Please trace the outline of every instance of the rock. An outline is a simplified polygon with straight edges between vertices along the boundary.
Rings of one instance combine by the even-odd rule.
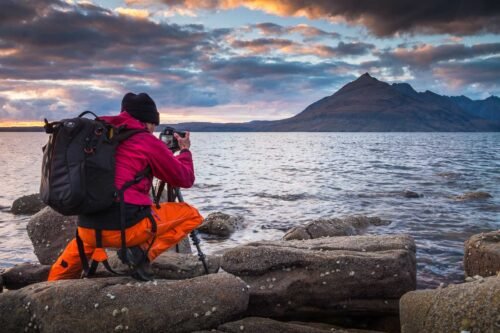
[[[216,331],[230,333],[239,333],[243,332],[250,333],[280,333],[284,332],[289,333],[329,333],[333,332],[338,333],[364,333],[375,332],[377,331],[372,331],[353,329],[345,329],[338,326],[320,323],[294,322],[281,322],[267,318],[257,317],[248,317],[241,320],[236,321],[223,324],[218,327]]]
[[[189,236],[185,236],[176,246],[174,246],[167,250],[167,252],[174,253],[188,254],[192,253],[192,250],[190,242],[190,238]]]
[[[13,202],[10,211],[13,214],[34,214],[42,209],[47,206],[41,199],[40,195],[37,193],[25,195],[18,198]]]
[[[188,280],[178,281],[159,281],[142,283],[126,278],[115,278],[64,280],[55,282],[44,282],[15,291],[0,294],[0,313],[9,315],[0,316],[0,326],[4,332],[24,332],[25,328],[37,330],[41,332],[168,332],[190,332],[215,327],[234,318],[247,308],[249,293],[246,285],[239,279],[228,274],[213,274]]]
[[[445,288],[430,290],[421,290],[407,293],[400,300],[401,329],[402,333],[441,332],[500,332],[500,277],[489,277],[488,278],[458,285],[451,285]]]
[[[3,275],[2,277],[3,271],[0,271],[0,293],[4,292],[3,291],[3,285],[4,287],[3,279]]]
[[[233,216],[219,212],[215,212],[208,215],[200,226],[197,230],[202,233],[213,235],[221,237],[228,237],[235,231],[242,226],[243,222],[243,218],[238,216]]]
[[[423,196],[415,192],[408,190],[404,190],[406,191],[403,191],[402,195],[406,198],[419,198]]]
[[[42,210],[33,216],[32,216],[27,226],[28,234],[33,244],[35,254],[42,265],[52,265],[65,248],[68,242],[75,237],[77,218],[76,216],[64,216],[58,213],[48,206]]]
[[[18,289],[36,283],[40,282],[47,281],[48,276],[51,266],[49,265],[44,265],[29,263],[23,263],[15,266],[4,271],[2,275],[4,281],[4,285],[7,289],[12,290]]]
[[[405,293],[416,288],[416,272],[415,243],[411,237],[404,235],[392,235],[390,236],[367,236],[327,237],[318,239],[295,241],[265,241],[252,243],[227,250],[223,256],[221,267],[225,271],[240,277],[250,285],[250,303],[246,315],[298,320],[302,318],[329,319],[350,315],[363,316],[395,316],[397,320],[399,298]]]
[[[474,235],[468,240],[465,243],[464,265],[465,275],[471,277],[477,275],[485,277],[495,275],[500,271],[500,230]]]
[[[467,192],[461,195],[455,196],[452,198],[458,201],[468,201],[481,200],[485,200],[493,197],[492,196],[492,195],[486,192]]]
[[[14,201],[12,205],[11,212],[13,214],[28,214],[26,215],[34,214],[38,212],[46,206],[46,204],[42,202],[40,196],[37,192],[36,194],[27,195],[19,198]]]
[[[343,218],[320,219],[312,221],[304,226],[295,227],[291,229],[281,239],[288,240],[313,239],[322,237],[343,236],[357,235],[363,233],[371,225],[377,226],[390,224],[390,221],[386,221],[376,217],[370,217],[359,215],[352,216],[348,216]]]
[[[157,279],[174,279],[176,280],[192,278],[206,274],[202,263],[196,255],[165,252],[157,257],[151,264],[153,276]],[[118,272],[124,273],[129,272],[128,266],[122,263],[116,254],[116,251],[108,250],[108,261],[111,267]],[[217,273],[220,267],[221,256],[217,256],[207,255],[206,260],[210,274]],[[106,274],[105,269],[100,269],[101,274]]]

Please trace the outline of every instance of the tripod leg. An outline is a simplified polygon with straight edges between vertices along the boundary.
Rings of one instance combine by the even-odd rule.
[[[209,274],[208,266],[206,261],[206,257],[202,251],[199,244],[200,244],[200,240],[199,239],[197,230],[193,230],[190,234],[190,236],[197,250],[199,259],[202,263],[206,274]]]

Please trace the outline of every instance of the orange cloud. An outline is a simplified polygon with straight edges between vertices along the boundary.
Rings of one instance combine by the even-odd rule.
[[[119,7],[114,10],[118,13],[118,14],[131,17],[137,19],[141,19],[143,20],[149,18],[150,14],[148,10],[142,9],[136,9]]]

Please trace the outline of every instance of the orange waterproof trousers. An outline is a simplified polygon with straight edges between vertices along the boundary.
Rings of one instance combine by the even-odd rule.
[[[152,206],[152,214],[157,224],[157,231],[155,237],[152,232],[152,226],[149,218],[145,218],[133,226],[126,229],[126,245],[130,247],[139,245],[144,249],[151,247],[148,253],[149,260],[152,261],[163,252],[179,242],[202,222],[203,218],[195,208],[186,203],[170,202],[160,203],[161,208],[157,209],[155,205]],[[49,281],[65,279],[75,279],[80,277],[82,270],[82,265],[79,254],[76,237],[68,243],[64,251],[51,268],[48,279]],[[102,262],[108,257],[103,249],[96,249],[95,229],[78,227],[78,233],[84,244],[84,250],[87,258]],[[120,230],[102,230],[102,237],[103,247],[121,248],[121,239]]]

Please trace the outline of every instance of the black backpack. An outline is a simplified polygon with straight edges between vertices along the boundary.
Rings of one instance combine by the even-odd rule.
[[[76,118],[66,119],[49,123],[45,118],[45,130],[50,136],[48,142],[43,148],[42,174],[41,178],[40,193],[42,201],[58,212],[64,215],[78,215],[95,213],[106,209],[119,199],[119,192],[114,183],[115,179],[115,152],[119,143],[135,134],[147,130],[131,130],[115,127],[102,121],[93,112],[85,111]],[[137,183],[146,173],[138,174],[132,183]],[[83,118],[87,114],[92,114],[96,119]]]

